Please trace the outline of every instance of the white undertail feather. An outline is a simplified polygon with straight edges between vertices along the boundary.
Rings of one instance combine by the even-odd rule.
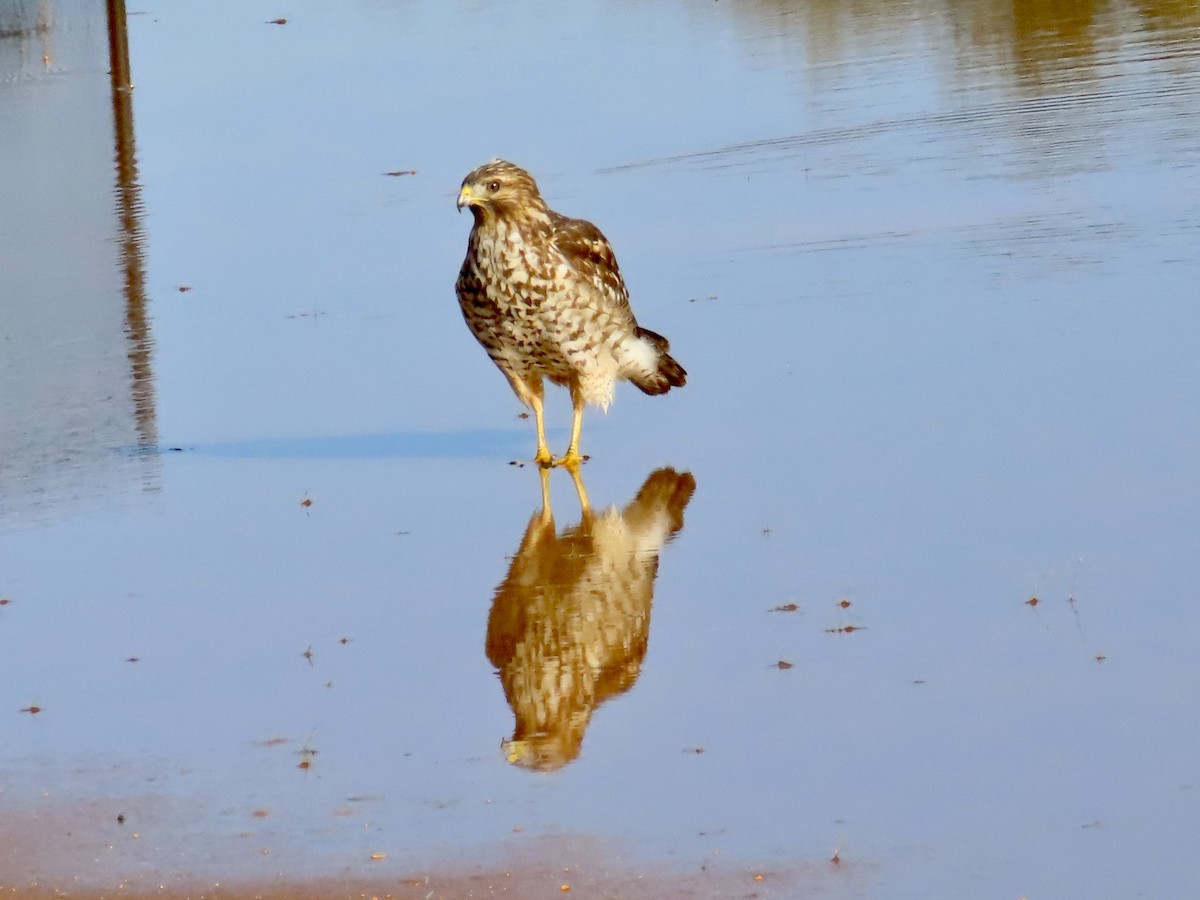
[[[655,395],[665,393],[673,387],[682,387],[686,382],[686,372],[669,353],[669,344],[666,338],[652,331],[639,327],[636,333],[637,337],[635,341],[626,342],[630,359],[634,361],[637,367],[621,373],[644,393]]]
[[[659,353],[656,347],[642,335],[638,335],[624,342],[620,348],[622,358],[620,364],[622,375],[634,381],[651,379],[658,372],[659,358]]]

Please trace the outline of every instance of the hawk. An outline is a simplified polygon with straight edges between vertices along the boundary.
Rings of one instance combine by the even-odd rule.
[[[456,284],[457,297],[468,327],[507,379],[520,401],[533,410],[537,429],[536,461],[544,467],[562,465],[574,470],[580,462],[579,443],[584,405],[589,403],[608,410],[616,380],[626,379],[647,394],[656,395],[686,384],[686,372],[670,355],[667,339],[637,324],[613,250],[600,230],[585,220],[569,218],[549,209],[530,174],[512,163],[496,159],[472,171],[463,181],[456,206],[470,208],[474,218],[465,259]],[[569,389],[573,406],[572,436],[566,454],[555,460],[546,443],[543,410],[543,378]]]

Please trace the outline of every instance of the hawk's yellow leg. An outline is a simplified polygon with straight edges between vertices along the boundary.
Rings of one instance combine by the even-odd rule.
[[[579,454],[579,444],[582,425],[584,402],[582,395],[572,389],[573,415],[572,434],[569,446],[565,454],[550,464],[556,466],[563,466],[574,473],[584,458]]]
[[[512,371],[505,365],[498,361],[497,363],[520,401],[534,411],[537,434],[537,449],[534,462],[544,467],[554,466],[553,459],[546,440],[543,405],[543,383],[540,375],[523,375]]]
[[[548,467],[556,464],[553,459],[546,440],[542,397],[532,393],[528,401],[532,407],[535,416],[537,435],[537,449],[534,461],[542,467]]]

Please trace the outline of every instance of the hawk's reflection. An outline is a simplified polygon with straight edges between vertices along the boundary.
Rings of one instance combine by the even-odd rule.
[[[554,770],[577,758],[593,710],[609,698],[628,690],[636,681],[647,646],[653,590],[661,548],[683,527],[683,512],[695,490],[695,479],[666,467],[650,474],[634,499],[622,510],[592,511],[578,473],[572,473],[582,509],[581,522],[557,534],[549,494],[549,470],[542,469],[542,508],[533,515],[506,577],[498,587],[488,620],[486,655],[496,667],[515,718],[514,734],[503,744],[510,762],[529,769]]]

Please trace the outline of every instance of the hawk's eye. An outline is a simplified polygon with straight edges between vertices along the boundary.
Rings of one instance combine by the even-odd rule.
[[[497,180],[491,180],[487,186],[489,191],[494,192],[498,191],[500,187],[500,182]]]

